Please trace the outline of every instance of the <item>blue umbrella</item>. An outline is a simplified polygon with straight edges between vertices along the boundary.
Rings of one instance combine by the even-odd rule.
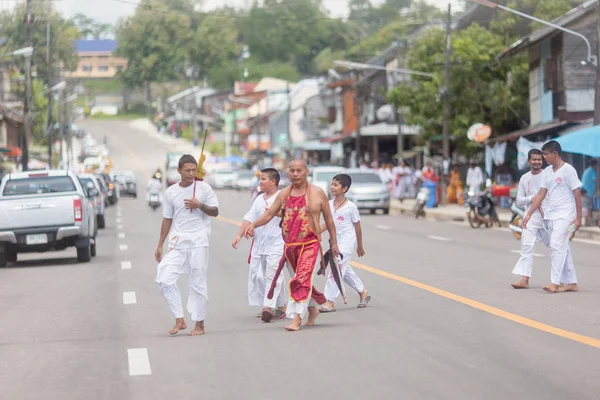
[[[594,126],[592,127],[578,130],[555,139],[561,146],[564,152],[579,154],[595,158],[600,157],[600,126]]]
[[[226,157],[222,159],[222,161],[227,162],[234,164],[241,164],[246,162],[247,161],[243,158],[235,155],[231,155],[233,156]]]

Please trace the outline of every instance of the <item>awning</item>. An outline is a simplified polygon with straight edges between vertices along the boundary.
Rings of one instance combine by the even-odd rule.
[[[552,133],[560,128],[565,128],[577,124],[577,122],[563,121],[554,121],[544,124],[540,124],[530,127],[515,131],[511,133],[488,139],[485,143],[488,144],[513,140],[518,139],[519,137],[543,133],[549,130],[548,134]]]
[[[595,158],[600,157],[600,126],[593,126],[573,131],[555,139],[561,146],[564,152],[579,154]]]
[[[361,136],[398,136],[398,124],[389,124],[384,122],[376,124],[365,126],[361,128]],[[402,125],[402,133],[406,136],[417,135],[419,131],[418,127],[412,126]]]
[[[295,149],[302,149],[308,151],[326,151],[331,150],[331,145],[317,140],[312,140],[301,143],[296,143],[291,146]]]

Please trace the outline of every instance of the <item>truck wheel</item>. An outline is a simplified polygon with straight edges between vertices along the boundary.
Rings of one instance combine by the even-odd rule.
[[[10,262],[16,262],[17,260],[17,252],[13,250],[14,251],[11,251],[7,250],[6,257],[7,261]]]
[[[97,253],[96,252],[96,245],[95,243],[90,245],[90,252],[92,257],[95,257]]]
[[[103,229],[106,227],[105,218],[105,216],[103,215],[97,215],[97,222],[98,228]]]
[[[388,209],[390,208],[386,208],[384,209],[383,210],[383,214],[388,215],[390,210]]]
[[[8,262],[7,258],[7,254],[5,253],[0,253],[0,268],[4,268],[7,267],[7,262]]]
[[[87,262],[91,261],[92,254],[91,253],[91,245],[87,245],[87,246],[79,248],[77,248],[77,258],[78,262]]]

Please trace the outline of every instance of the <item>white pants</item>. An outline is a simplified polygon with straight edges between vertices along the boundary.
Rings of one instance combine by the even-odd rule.
[[[353,269],[350,265],[351,254],[343,254],[343,257],[338,257],[338,263],[340,263],[343,280],[350,287],[357,292],[360,293],[364,290],[364,285]],[[340,294],[340,291],[335,282],[332,271],[330,271],[324,290],[324,294],[328,301],[334,302]]]
[[[209,251],[208,247],[198,247],[200,248],[180,249],[175,248],[167,252],[158,266],[157,276],[155,281],[159,284],[161,292],[165,298],[169,308],[175,318],[183,318],[183,312],[181,298],[181,294],[176,284],[180,275],[185,274],[189,274],[189,294],[187,308],[193,321],[204,321],[206,313],[206,307],[208,299],[207,286],[207,270],[209,258]]]
[[[571,257],[569,238],[570,234],[568,229],[572,221],[564,219],[559,219],[555,220],[546,220],[545,222],[550,235],[551,272],[551,283],[558,285],[562,282],[568,284],[577,284],[577,279],[575,269],[573,262],[567,262]]]
[[[412,198],[413,196],[413,187],[412,178],[407,178],[409,179],[403,178],[405,179],[401,178],[400,179],[396,188],[396,197],[400,199],[408,198]]]
[[[255,256],[251,257],[248,282],[248,298],[250,306],[254,306],[274,308],[281,307],[285,305],[287,301],[287,295],[288,291],[284,284],[284,277],[283,270],[278,279],[272,299],[268,299],[267,296],[280,261],[283,254],[271,254],[269,255]]]

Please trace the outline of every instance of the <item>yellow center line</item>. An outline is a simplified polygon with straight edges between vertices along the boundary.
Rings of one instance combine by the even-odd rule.
[[[389,279],[397,281],[405,284],[443,297],[510,321],[532,328],[593,347],[600,348],[600,340],[558,328],[512,313],[503,310],[444,290],[385,271],[363,264],[354,261],[349,264],[355,267]],[[219,216],[215,219],[240,227],[241,223],[235,220]]]
[[[528,327],[583,344],[600,349],[600,340],[558,328],[515,314],[485,304],[453,293],[388,272],[363,264],[355,262],[350,262],[352,266],[372,273],[440,296],[463,304],[498,317],[506,319]],[[145,170],[140,160],[135,153],[130,150],[122,141],[115,136],[112,136],[128,154],[143,174],[150,180],[150,177]],[[215,219],[240,227],[241,223],[236,220],[219,216]]]

